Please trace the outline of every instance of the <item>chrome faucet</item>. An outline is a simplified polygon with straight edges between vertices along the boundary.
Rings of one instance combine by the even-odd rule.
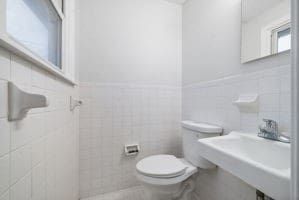
[[[265,125],[260,125],[259,127],[260,133],[259,131],[258,136],[263,138],[272,140],[279,141],[285,143],[290,143],[290,137],[284,135],[280,133],[279,134],[278,128],[278,124],[276,121],[269,119],[263,119],[263,120],[265,123]]]

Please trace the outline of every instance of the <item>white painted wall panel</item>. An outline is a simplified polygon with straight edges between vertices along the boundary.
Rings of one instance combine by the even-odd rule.
[[[77,11],[78,15],[77,27],[78,35],[77,39],[78,43],[77,48],[77,64],[80,70],[80,81],[89,82],[110,82],[125,83],[148,84],[160,84],[165,85],[180,86],[181,80],[181,5],[169,3],[163,0],[92,0],[78,1]]]

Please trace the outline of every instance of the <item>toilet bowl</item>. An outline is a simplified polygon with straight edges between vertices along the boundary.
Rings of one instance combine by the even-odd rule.
[[[202,138],[219,136],[222,132],[222,128],[218,126],[204,123],[199,123],[191,121],[182,121],[183,131],[183,144],[184,158],[178,158],[173,155],[155,155],[147,157],[139,161],[136,166],[136,177],[141,183],[143,185],[151,200],[191,200],[191,196],[194,189],[194,181],[192,177],[197,171],[197,167],[204,169],[211,169],[216,167],[216,166],[200,156],[199,156],[197,148],[197,141]]]
[[[142,185],[144,186],[150,197],[150,200],[170,200],[183,195],[184,189],[186,192],[188,188],[192,181],[190,177],[197,172],[197,168],[183,159],[179,159],[172,155],[154,155],[146,158],[142,160],[136,165],[137,173],[136,175],[138,180],[141,181]]]

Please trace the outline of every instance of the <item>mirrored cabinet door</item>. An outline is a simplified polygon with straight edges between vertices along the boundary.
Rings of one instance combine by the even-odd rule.
[[[291,16],[290,11],[290,0],[242,0],[242,56],[241,61],[243,63],[251,61],[290,50],[291,46],[291,25],[290,20]]]

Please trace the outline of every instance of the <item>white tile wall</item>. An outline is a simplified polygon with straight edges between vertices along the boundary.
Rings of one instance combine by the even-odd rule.
[[[153,154],[169,153],[170,154],[179,155],[181,151],[180,144],[181,92],[181,88],[172,87],[117,84],[80,83],[80,96],[84,103],[80,111],[80,189],[81,197],[86,197],[139,185],[134,176],[135,166],[137,161],[146,156]],[[129,158],[124,156],[124,145],[138,142],[141,146],[141,153],[135,158]]]
[[[199,200],[204,200],[256,200],[256,191],[255,189],[236,177],[225,171],[220,168],[218,168],[214,170],[203,170],[199,169],[199,172],[196,180],[196,184],[195,193]]]
[[[8,189],[10,184],[9,183],[10,179],[9,181],[10,172],[9,157],[8,155],[1,157],[0,160],[0,171],[1,169],[0,174],[0,192],[2,195],[4,191],[5,192]]]
[[[67,84],[49,74],[30,63],[0,48],[0,200],[78,200],[79,170],[78,168],[79,132],[79,113],[77,109],[74,113],[69,111],[69,95],[78,96],[78,89]],[[16,122],[8,122],[7,117],[7,81],[13,81],[19,87],[29,92],[44,94],[50,99],[50,106],[46,108],[32,110],[24,120]]]
[[[205,82],[200,83],[183,87],[183,119],[189,119],[213,123],[221,125],[225,128],[225,132],[228,133],[233,130],[256,131],[258,130],[258,125],[262,123],[262,118],[270,118],[279,122],[280,131],[289,132],[290,130],[290,91],[291,85],[290,70],[290,66],[282,66],[275,68],[248,74],[229,77],[213,81]],[[255,93],[259,94],[259,112],[255,113],[245,113],[239,112],[238,108],[233,105],[232,102],[237,99],[240,94],[249,94],[251,93]]]
[[[270,118],[278,121],[280,130],[290,132],[290,90],[291,86],[290,79],[290,66],[283,66],[263,71],[231,77],[221,79],[187,86],[183,87],[182,103],[183,107],[182,111],[183,119],[189,119],[199,121],[203,121],[218,124],[225,128],[225,134],[233,130],[238,130],[251,131],[257,133],[259,124],[261,123],[263,118]],[[255,200],[255,189],[222,169],[218,168],[219,169],[210,171],[200,170],[196,182],[196,192],[200,199],[205,200]],[[238,109],[231,102],[236,100],[240,94],[245,94],[247,93],[257,93],[260,95],[259,100],[259,112],[255,113],[240,113]]]
[[[1,197],[0,195],[0,200],[9,200],[9,192],[5,192]]]
[[[10,183],[13,184],[14,184],[19,180],[26,174],[30,172],[31,168],[31,145],[27,145],[23,147],[22,147],[11,153],[11,168],[10,173],[11,171],[10,179]]]
[[[27,174],[23,177],[15,184],[11,186],[10,191],[10,200],[21,200],[19,199],[26,200],[31,200],[31,173]]]
[[[41,162],[40,164],[33,168],[32,173],[32,200],[46,200],[46,169],[45,164]]]
[[[0,137],[0,156],[2,156],[8,153],[9,152],[10,144],[10,131],[9,124],[6,119],[0,119],[0,128],[1,132]]]

